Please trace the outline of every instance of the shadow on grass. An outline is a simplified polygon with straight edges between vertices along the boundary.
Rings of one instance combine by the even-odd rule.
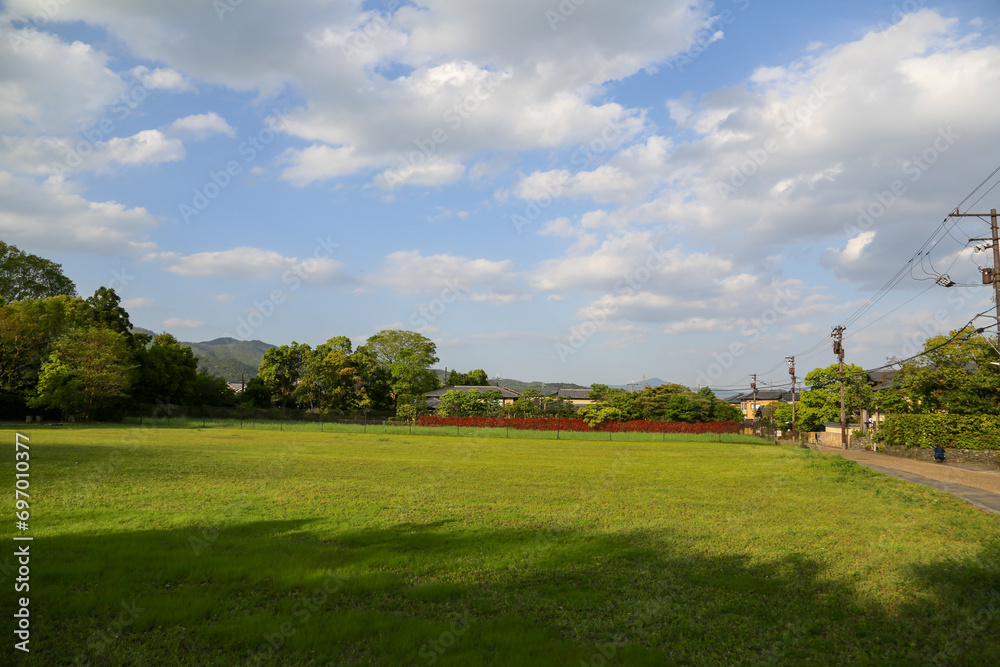
[[[862,601],[864,596],[849,583],[831,578],[820,561],[802,553],[758,563],[739,556],[704,556],[666,532],[601,535],[570,530],[544,533],[527,530],[466,531],[447,521],[334,531],[311,529],[309,520],[291,520],[165,530],[36,539],[32,546],[32,650],[21,665],[84,664],[230,665],[234,664],[523,665],[838,663],[943,664],[996,664],[1000,546],[985,545],[978,558],[911,569],[915,599],[893,610]]]

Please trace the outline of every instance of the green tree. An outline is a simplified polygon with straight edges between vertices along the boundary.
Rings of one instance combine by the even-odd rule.
[[[37,374],[37,365],[46,337],[38,324],[22,309],[9,305],[2,305],[0,309],[0,393],[17,394],[32,386]]]
[[[189,393],[189,404],[198,406],[219,407],[234,407],[237,403],[237,395],[224,378],[214,376],[204,372],[198,372]]]
[[[306,363],[312,351],[308,344],[299,344],[293,341],[290,345],[284,345],[268,349],[263,356],[258,372],[261,379],[273,395],[281,400],[283,409],[287,407],[289,402],[292,398],[297,384],[301,378]]]
[[[364,359],[384,372],[383,379],[387,378],[394,407],[397,397],[403,394],[422,394],[438,388],[438,378],[429,368],[438,361],[434,342],[417,332],[397,330],[383,330],[367,339],[357,350]]]
[[[326,343],[320,345],[308,356],[302,372],[301,381],[295,392],[300,401],[325,412],[348,412],[367,411],[371,405],[359,371],[355,364],[352,355],[350,339],[342,336],[329,339]]]
[[[489,380],[486,372],[482,369],[476,369],[466,373],[460,373],[454,370],[450,371],[446,381],[446,386],[489,386]]]
[[[593,384],[588,396],[595,402],[579,410],[579,416],[592,426],[608,421],[627,421],[635,418],[635,407],[634,403],[636,394],[617,388],[610,388],[606,385],[600,384]]]
[[[126,397],[131,386],[135,366],[130,349],[123,334],[96,326],[76,330],[61,337],[56,343],[52,352],[43,365],[34,397],[28,402],[34,407],[61,409],[65,415],[77,414],[86,419],[92,417],[95,411],[112,400]]]
[[[440,402],[436,410],[437,415],[447,417],[490,417],[499,415],[503,405],[502,395],[499,389],[493,388],[487,388],[483,390],[474,389],[466,391],[448,391],[440,398]]]
[[[174,336],[168,333],[161,333],[150,340],[148,335],[137,337],[135,355],[138,366],[136,385],[132,394],[134,402],[149,404],[159,402],[169,402],[177,404],[195,403],[193,393],[198,377],[198,363],[190,347],[181,345]]]
[[[270,390],[261,378],[255,376],[248,380],[243,390],[239,395],[239,402],[244,406],[248,408],[266,409],[271,407],[272,395]]]
[[[805,384],[811,388],[801,394],[801,404],[805,409],[802,414],[803,421],[797,430],[820,430],[804,428],[806,423],[813,426],[827,422],[840,422],[840,385],[838,364],[833,364],[825,368],[817,368],[806,375]],[[860,366],[853,364],[844,364],[845,411],[848,422],[860,420],[861,411],[868,408],[872,404],[873,394],[866,371]],[[797,422],[799,417],[797,405]]]
[[[86,299],[87,313],[89,318],[95,325],[115,331],[124,335],[128,344],[133,344],[132,327],[128,313],[120,304],[121,300],[114,289],[101,286],[94,294]]]
[[[892,412],[892,399],[896,399],[897,410],[904,401],[910,411],[922,413],[943,411],[952,414],[1000,414],[1000,368],[996,365],[998,354],[993,342],[971,327],[926,339],[924,345],[924,355],[905,364],[894,384],[895,390],[885,390],[885,396],[880,396],[880,407]]]
[[[0,301],[9,303],[26,299],[36,299],[62,295],[76,296],[75,284],[63,274],[61,265],[35,255],[19,250],[16,246],[0,241]]]

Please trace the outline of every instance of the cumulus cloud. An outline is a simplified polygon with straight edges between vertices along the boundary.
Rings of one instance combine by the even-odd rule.
[[[149,90],[160,89],[181,92],[190,92],[195,90],[193,84],[177,71],[169,68],[159,68],[152,70],[144,66],[137,66],[129,72],[145,86]]]
[[[436,294],[446,289],[457,297],[463,297],[476,285],[502,286],[509,283],[513,264],[511,260],[492,261],[485,259],[469,259],[465,257],[443,254],[425,256],[418,251],[396,251],[388,255],[378,275],[370,280],[372,284],[391,288],[398,294]]]
[[[655,66],[687,48],[709,15],[709,2],[643,0],[623,6],[588,3],[576,7],[573,18],[555,25],[534,0],[486,0],[472,5],[454,0],[430,0],[419,7],[404,5],[391,12],[363,10],[358,2],[333,3],[291,2],[225,13],[223,21],[214,20],[204,3],[189,0],[144,7],[141,12],[117,2],[70,3],[60,10],[60,20],[79,20],[108,29],[138,57],[165,65],[152,71],[142,66],[132,74],[161,89],[190,90],[188,77],[237,90],[255,90],[266,96],[290,86],[307,103],[291,112],[284,131],[315,144],[312,148],[290,151],[283,177],[299,185],[369,170],[383,181],[400,174],[400,161],[416,148],[429,159],[409,173],[400,185],[440,185],[465,175],[469,162],[484,151],[567,146],[599,138],[609,122],[623,124],[632,135],[646,124],[643,116],[620,105],[598,101],[602,86]],[[9,2],[11,13],[32,11],[30,0]]]
[[[62,178],[52,177],[40,184],[33,179],[0,171],[0,235],[15,242],[50,252],[90,252],[102,255],[121,252],[130,253],[150,252],[156,247],[147,237],[163,220],[141,207],[129,208],[115,201],[95,202],[86,199]]]
[[[214,112],[191,115],[175,120],[169,127],[174,130],[189,133],[200,139],[215,134],[223,134],[230,137],[235,137],[235,130],[224,119]]]
[[[327,258],[317,257],[301,260],[295,257],[286,257],[276,252],[253,247],[238,247],[230,250],[198,253],[190,255],[169,257],[168,271],[184,277],[216,277],[240,280],[248,280],[281,278],[286,284],[341,284],[347,282],[342,262]]]

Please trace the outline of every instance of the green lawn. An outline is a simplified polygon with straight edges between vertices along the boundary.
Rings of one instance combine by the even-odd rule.
[[[870,472],[851,462],[791,446],[702,442],[544,440],[207,428],[138,429],[90,427],[22,429],[31,439],[31,654],[17,656],[19,665],[173,665],[462,665],[867,664],[999,664],[1000,657],[1000,519],[942,493]],[[10,498],[3,537],[13,553],[14,430],[3,430],[2,480]],[[5,610],[15,609],[10,556],[2,556]],[[10,632],[3,656],[14,655]]]

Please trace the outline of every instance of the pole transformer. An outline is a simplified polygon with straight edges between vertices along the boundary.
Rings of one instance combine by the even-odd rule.
[[[795,356],[790,356],[786,357],[786,361],[789,365],[789,373],[792,379],[792,417],[791,432],[793,440],[796,439],[795,400],[796,381],[795,368]]]
[[[845,404],[844,361],[844,350],[842,344],[844,326],[834,327],[831,335],[833,339],[833,351],[838,358],[839,366],[840,394],[840,414],[841,436],[841,441],[843,449],[848,449],[847,425],[846,421]]]

